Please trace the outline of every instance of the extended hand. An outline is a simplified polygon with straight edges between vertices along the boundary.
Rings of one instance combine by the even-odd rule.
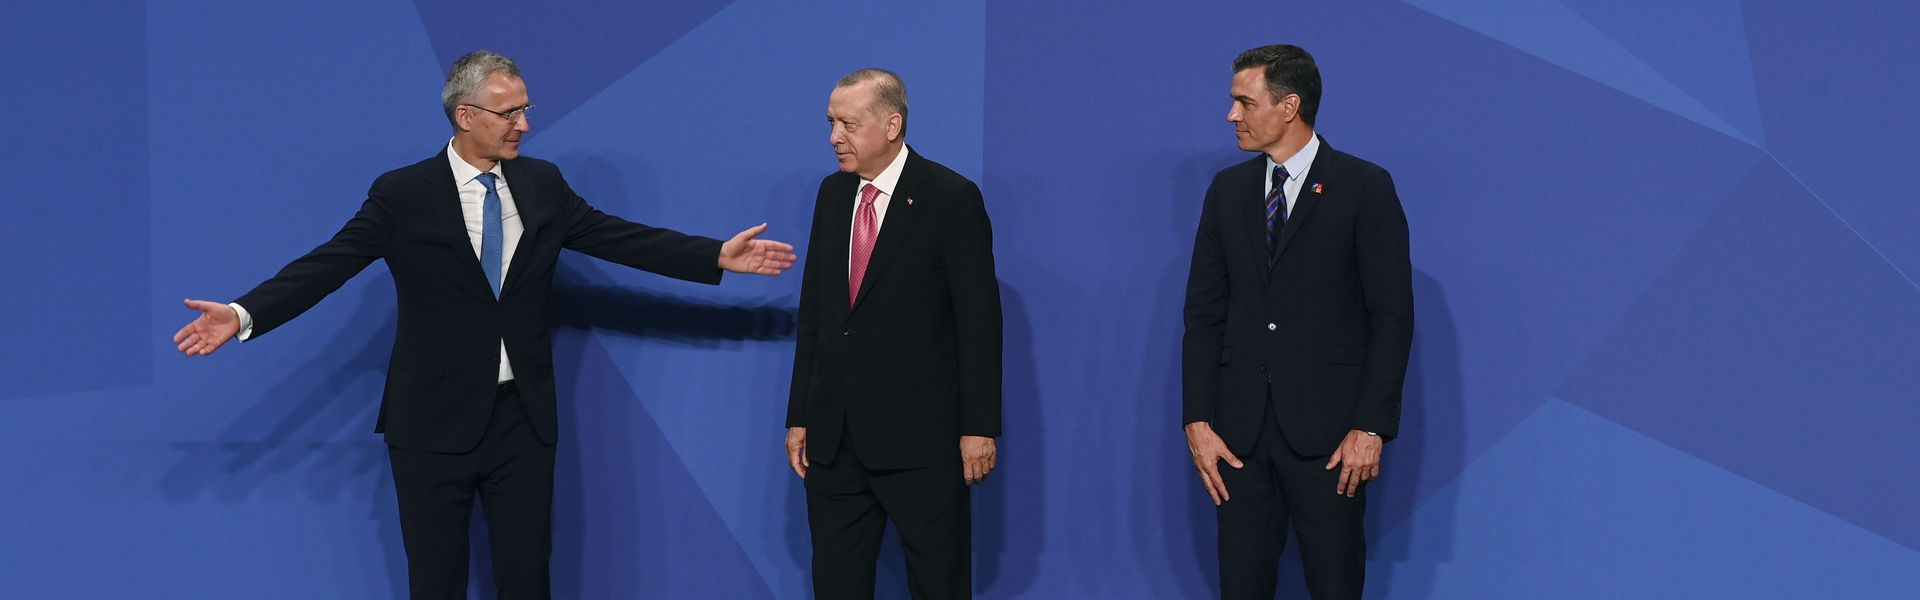
[[[1244,464],[1229,450],[1224,442],[1211,428],[1210,424],[1204,421],[1197,421],[1186,425],[1185,429],[1191,456],[1205,487],[1217,507],[1229,499],[1228,491],[1218,471],[1218,462],[1223,461],[1235,469],[1243,468]]]
[[[785,446],[790,466],[803,480],[810,464],[806,454],[806,443],[807,431],[805,427],[789,427],[785,440]]]
[[[1340,475],[1337,481],[1336,492],[1351,498],[1363,483],[1379,478],[1379,465],[1383,443],[1378,436],[1367,434],[1359,430],[1350,430],[1325,467],[1329,471],[1337,465],[1341,467]]]
[[[994,437],[970,436],[962,435],[960,439],[960,450],[963,463],[963,476],[967,485],[979,484],[996,466],[997,452]]]
[[[766,230],[768,224],[764,223],[741,232],[723,244],[718,259],[718,266],[728,271],[739,273],[769,275],[779,275],[783,270],[791,267],[797,259],[792,245],[772,240],[760,240],[754,238]]]
[[[179,351],[188,356],[202,356],[211,354],[224,343],[238,334],[241,326],[238,316],[232,307],[225,304],[188,299],[183,302],[188,307],[201,312],[200,316],[180,329],[172,338],[177,345]]]

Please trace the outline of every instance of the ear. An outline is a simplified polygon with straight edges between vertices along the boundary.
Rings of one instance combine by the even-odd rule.
[[[889,142],[898,141],[901,137],[903,125],[903,117],[899,112],[889,113],[887,120],[887,139]]]
[[[1289,94],[1279,102],[1282,107],[1285,122],[1290,123],[1298,118],[1302,100],[1298,94]]]
[[[454,121],[456,129],[463,132],[472,131],[473,127],[472,122],[473,116],[473,111],[468,107],[464,105],[460,105],[455,108]]]

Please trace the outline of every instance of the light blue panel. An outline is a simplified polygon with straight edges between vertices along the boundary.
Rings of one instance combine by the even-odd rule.
[[[1688,2],[1561,0],[1571,10],[1691,96],[1756,145],[1765,146],[1766,137],[1762,128],[1744,17],[1739,0],[1697,0]]]
[[[795,243],[803,254],[819,179],[834,170],[824,117],[827,97],[838,77],[859,67],[880,66],[899,72],[908,84],[911,105],[908,141],[923,154],[977,180],[981,171],[984,7],[950,2],[899,8],[875,3],[843,3],[828,7],[765,1],[735,2],[590,100],[544,131],[527,153],[557,161],[576,190],[602,210],[648,223],[723,238],[751,225],[770,222],[769,237]],[[790,311],[798,297],[799,269],[777,279],[730,275],[719,289],[681,283],[576,256],[564,261],[580,278],[564,287],[585,306],[584,324],[606,329],[597,335],[678,455],[652,459],[682,461],[772,589],[783,598],[804,593],[806,561],[791,548],[796,513],[783,512],[800,485],[781,459],[780,443],[792,354],[791,327],[737,340],[622,329],[614,303],[621,293],[668,298],[671,305],[741,304],[757,308],[716,319],[750,319],[767,311]],[[584,431],[607,424],[571,423]]]
[[[1543,406],[1400,527],[1375,545],[1375,553],[1408,556],[1400,562],[1372,561],[1367,596],[1374,598],[1578,599],[1657,598],[1903,598],[1920,585],[1920,554],[1851,524],[1556,399]]]
[[[1743,131],[1674,83],[1673,79],[1634,55],[1632,51],[1556,0],[1504,0],[1497,2],[1476,2],[1453,0],[1407,0],[1411,4],[1647,102],[1752,145],[1761,145],[1755,131]]]

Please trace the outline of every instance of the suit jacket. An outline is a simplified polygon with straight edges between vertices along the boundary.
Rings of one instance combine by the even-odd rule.
[[[335,236],[235,301],[253,316],[253,337],[263,336],[311,307],[377,258],[386,260],[397,291],[397,327],[377,429],[391,446],[427,452],[463,452],[477,447],[491,415],[503,340],[530,420],[539,437],[551,445],[557,434],[553,365],[547,313],[552,276],[560,249],[567,248],[610,261],[685,280],[717,284],[719,241],[633,223],[598,211],[573,192],[553,163],[524,157],[501,163],[524,228],[496,300],[465,229],[457,188],[444,150],[437,156],[384,174],[374,181],[361,208]]]
[[[910,150],[892,197],[855,304],[848,306],[848,251],[859,175],[841,172],[826,177],[819,188],[805,263],[787,425],[808,428],[808,460],[831,465],[845,435],[861,462],[874,469],[909,468],[959,460],[959,435],[998,436],[1001,428],[1002,320],[992,250],[991,228],[979,188],[972,181]]]
[[[1294,451],[1304,456],[1329,456],[1351,428],[1374,432],[1388,438],[1397,436],[1403,385],[1414,325],[1407,223],[1390,175],[1377,165],[1333,149],[1322,141],[1292,212],[1278,238],[1279,255],[1269,269],[1265,239],[1264,184],[1268,177],[1264,154],[1218,172],[1209,186],[1195,242],[1186,296],[1183,347],[1183,422],[1208,421],[1236,455],[1251,451],[1271,394],[1275,417]]]

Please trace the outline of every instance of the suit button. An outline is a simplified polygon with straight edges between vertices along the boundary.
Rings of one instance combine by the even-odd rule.
[[[851,331],[850,329],[848,330],[843,330],[842,335],[845,336],[849,336],[851,335]]]
[[[1269,369],[1264,365],[1263,365],[1259,367],[1259,371],[1262,373],[1266,373]]]
[[[1270,323],[1266,325],[1269,331],[1273,331],[1277,330],[1277,323]]]

